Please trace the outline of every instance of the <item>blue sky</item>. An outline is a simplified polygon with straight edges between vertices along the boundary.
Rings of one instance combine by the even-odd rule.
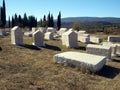
[[[44,13],[46,15],[48,15],[49,11],[53,14],[55,19],[56,19],[59,12],[60,10],[63,18],[66,17],[82,17],[86,16],[93,17],[120,17],[120,0],[5,0],[6,2],[7,17],[7,19],[9,15],[11,16],[15,14],[16,13],[22,15],[23,15],[26,11],[27,15],[33,15],[37,17],[38,19],[38,20],[43,17]],[[0,5],[2,5],[2,0],[0,0]]]

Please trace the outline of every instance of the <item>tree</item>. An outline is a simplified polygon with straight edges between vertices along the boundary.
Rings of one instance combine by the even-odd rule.
[[[54,27],[54,19],[52,14],[51,13],[50,22],[50,27]]]
[[[18,18],[18,26],[22,27],[23,25],[23,21],[21,15],[19,15]]]
[[[30,28],[35,27],[37,27],[37,19],[33,16],[29,16],[28,19],[28,25]]]
[[[74,22],[72,28],[75,30],[79,31],[80,27],[79,22]]]
[[[8,23],[8,27],[11,28],[11,24],[10,17],[9,15]]]
[[[50,13],[50,11],[47,18],[47,26],[50,27],[51,26],[50,23],[51,18]]]
[[[6,11],[5,0],[3,0],[3,17],[2,24],[3,22],[3,27],[5,27],[6,23]]]
[[[59,12],[59,14],[57,18],[57,23],[58,31],[61,27],[61,12]]]
[[[15,20],[13,16],[12,17],[12,27],[16,26],[15,25]]]
[[[27,14],[25,12],[23,19],[23,27],[27,27],[28,25],[28,21]]]

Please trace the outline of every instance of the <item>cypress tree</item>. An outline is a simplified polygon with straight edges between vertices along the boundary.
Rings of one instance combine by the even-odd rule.
[[[8,27],[11,28],[11,24],[10,17],[9,15],[8,23]]]
[[[54,19],[52,14],[51,13],[50,23],[50,27],[54,27]]]
[[[28,21],[27,14],[25,12],[23,19],[23,27],[27,27],[28,25]]]
[[[47,26],[50,27],[51,26],[50,23],[51,20],[50,11],[47,18]]]
[[[3,27],[5,27],[6,23],[6,11],[5,0],[3,0],[3,21],[2,21],[3,23]]]
[[[57,19],[57,23],[58,31],[61,27],[61,13],[60,11]]]
[[[15,20],[13,16],[12,17],[12,27],[16,26],[15,25]]]

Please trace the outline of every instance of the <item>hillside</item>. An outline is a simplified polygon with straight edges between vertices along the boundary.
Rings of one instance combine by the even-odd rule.
[[[110,17],[102,17],[104,18],[96,17],[68,17],[66,18],[62,18],[62,22],[101,22],[99,21],[103,22],[116,23],[120,23],[120,18]]]

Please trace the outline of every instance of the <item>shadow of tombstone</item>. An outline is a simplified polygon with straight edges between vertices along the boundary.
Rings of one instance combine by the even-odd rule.
[[[101,76],[112,79],[116,77],[120,72],[120,69],[118,68],[113,67],[106,65],[100,70],[100,71],[96,73],[97,75]]]

